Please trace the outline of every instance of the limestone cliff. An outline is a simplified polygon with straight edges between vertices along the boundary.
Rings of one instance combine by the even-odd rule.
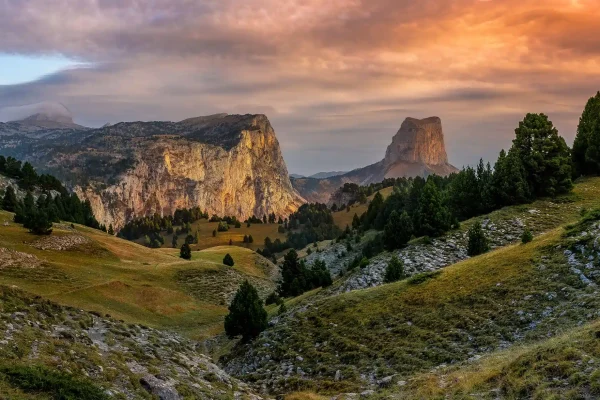
[[[157,213],[170,216],[177,208],[199,206],[210,214],[233,215],[243,220],[253,215],[261,216],[270,213],[285,217],[305,201],[292,187],[274,130],[265,115],[227,115],[221,114],[177,122],[146,122],[120,123],[99,129],[52,134],[52,140],[25,138],[15,142],[12,136],[0,137],[0,144],[9,142],[12,147],[3,149],[23,159],[29,160],[38,168],[53,173],[72,185],[75,192],[83,199],[89,199],[98,220],[106,225],[113,224],[117,229],[133,217]]]
[[[292,181],[295,187],[303,197],[310,201],[316,201],[326,203],[331,203],[331,195],[345,183],[355,183],[361,185],[379,182],[386,178],[426,176],[435,174],[443,177],[459,170],[449,163],[445,148],[443,131],[440,118],[436,117],[421,119],[407,118],[403,123],[387,149],[384,159],[377,163],[351,171],[342,175],[323,179],[299,178]]]

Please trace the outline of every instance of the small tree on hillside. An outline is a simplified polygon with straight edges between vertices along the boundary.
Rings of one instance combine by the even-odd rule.
[[[110,223],[107,233],[110,235],[114,235],[115,232],[114,231],[113,225],[111,224]]]
[[[386,268],[384,280],[385,283],[390,283],[398,281],[405,277],[403,263],[398,259],[396,255],[393,255],[388,264]]]
[[[525,244],[530,242],[533,240],[533,236],[532,232],[528,229],[525,229],[521,237],[522,243],[523,244]]]
[[[2,203],[2,209],[3,209],[10,212],[15,212],[18,204],[15,192],[12,186],[8,186],[4,195],[4,197]]]
[[[246,280],[239,288],[229,308],[229,313],[225,318],[224,326],[226,334],[231,338],[242,335],[242,342],[248,342],[259,335],[267,326],[267,313],[264,308],[257,292],[255,288]]]
[[[483,231],[480,223],[476,221],[471,227],[468,232],[468,249],[467,254],[470,256],[474,256],[482,254],[489,250],[489,245],[488,240]]]
[[[224,264],[228,266],[234,266],[234,261],[232,257],[228,252],[224,257],[223,261],[223,265]]]
[[[190,260],[192,255],[191,254],[191,249],[188,243],[184,243],[181,247],[180,252],[180,257],[187,260]]]
[[[48,218],[48,214],[42,210],[34,210],[25,215],[24,227],[29,229],[31,233],[38,235],[48,235],[52,233],[52,221]]]
[[[173,235],[172,240],[172,248],[174,248],[174,249],[178,247],[178,239],[177,235]]]
[[[212,235],[214,237],[218,236],[217,235],[217,230],[213,230]]]

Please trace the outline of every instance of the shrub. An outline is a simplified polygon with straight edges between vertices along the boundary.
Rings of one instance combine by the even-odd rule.
[[[274,304],[280,305],[283,301],[281,297],[275,292],[270,293],[265,300],[265,305],[269,305]]]
[[[217,232],[225,232],[229,230],[229,227],[227,223],[228,222],[222,221],[220,222],[219,222],[217,230],[219,231]]]
[[[396,255],[393,255],[391,259],[386,268],[384,280],[385,283],[390,283],[398,281],[404,278],[405,274],[404,273],[404,267],[402,261],[399,260]]]
[[[23,391],[29,393],[44,393],[49,394],[54,400],[103,400],[109,398],[102,389],[96,386],[90,381],[81,379],[77,379],[68,374],[40,366],[21,365],[0,366],[0,372],[11,385],[17,387]]]
[[[533,240],[533,236],[532,232],[528,229],[525,229],[521,237],[522,244],[525,244],[530,242]]]
[[[228,252],[224,257],[223,261],[223,265],[224,264],[228,266],[234,266],[234,261],[232,257]]]
[[[185,243],[181,246],[180,253],[180,257],[184,259],[189,260],[191,259],[191,249],[189,245],[190,244]]]
[[[474,256],[482,254],[489,250],[489,245],[488,240],[483,231],[479,222],[475,222],[471,227],[468,232],[468,247],[467,254],[470,256]]]

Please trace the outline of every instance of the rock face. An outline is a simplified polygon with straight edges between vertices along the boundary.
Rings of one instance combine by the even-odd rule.
[[[421,120],[410,118],[406,119],[388,147],[383,160],[369,166],[351,171],[342,175],[321,179],[302,178],[293,180],[294,186],[306,200],[327,203],[336,189],[347,183],[355,183],[361,185],[379,182],[387,178],[410,177],[435,175],[446,176],[459,170],[448,163],[448,158],[445,148],[443,131],[440,117],[431,117]]]
[[[179,122],[145,122],[121,123],[94,130],[63,130],[35,136],[0,135],[0,148],[2,152],[30,162],[39,169],[53,173],[71,186],[79,197],[90,201],[98,220],[106,225],[111,224],[117,229],[134,217],[152,214],[170,215],[178,208],[198,206],[210,214],[235,216],[243,220],[253,215],[260,216],[270,213],[285,217],[305,201],[292,187],[274,130],[265,115],[219,115],[195,118]]]

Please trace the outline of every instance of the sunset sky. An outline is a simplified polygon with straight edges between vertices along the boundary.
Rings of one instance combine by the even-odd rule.
[[[600,89],[600,0],[244,0],[54,0],[0,0],[0,107],[55,100],[69,107],[78,123],[91,126],[130,120],[176,120],[215,113],[265,113],[275,127],[290,173],[312,173],[324,170],[347,170],[382,160],[386,147],[406,116],[421,118],[436,115],[442,118],[450,161],[457,166],[475,163],[480,157],[493,161],[501,148],[509,146],[516,126],[527,112],[546,112],[571,146],[577,122],[587,99]]]

